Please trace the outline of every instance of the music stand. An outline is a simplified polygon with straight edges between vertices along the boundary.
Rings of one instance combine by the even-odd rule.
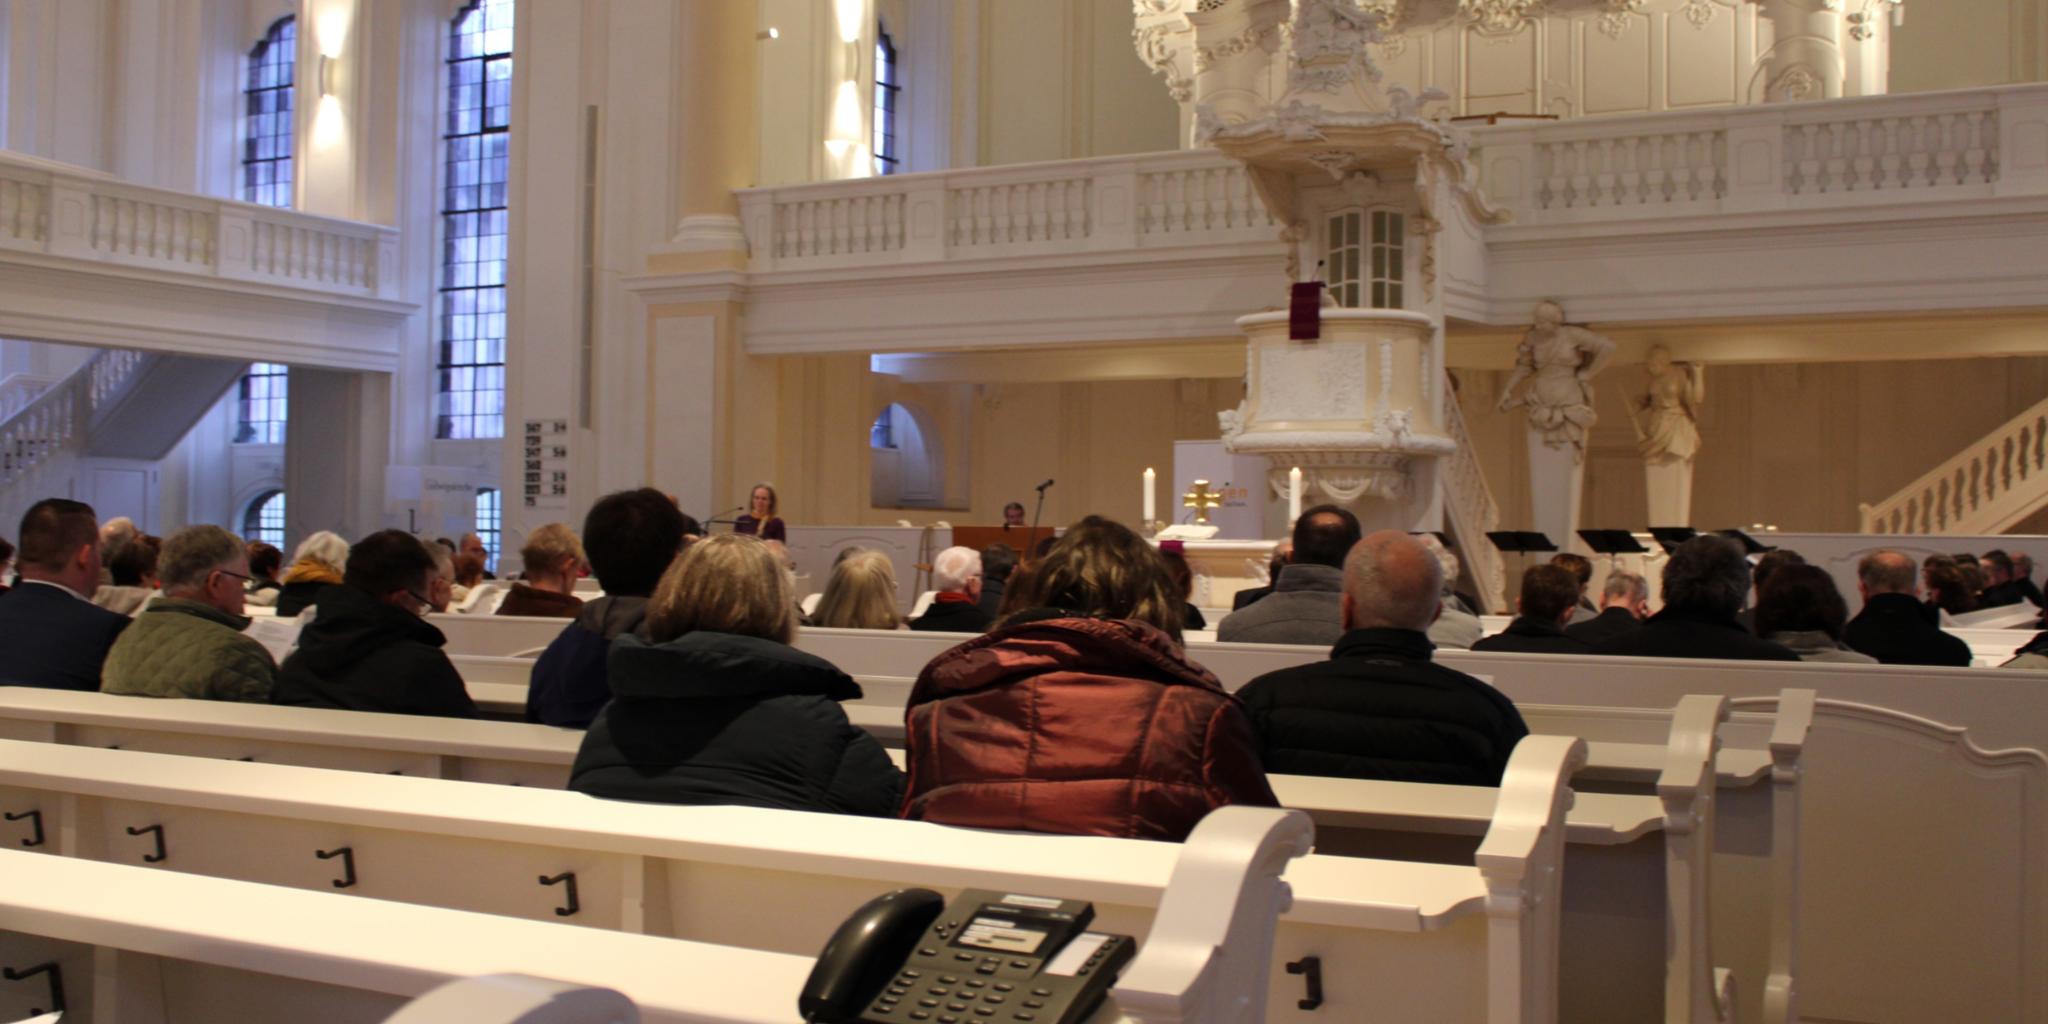
[[[1576,533],[1594,553],[1611,556],[1621,554],[1647,553],[1645,549],[1629,530],[1580,530]]]
[[[1777,548],[1764,544],[1739,529],[1725,529],[1716,532],[1720,535],[1734,539],[1743,545],[1746,555],[1753,556],[1768,552]]]
[[[1666,554],[1674,553],[1678,546],[1698,535],[1698,531],[1688,527],[1661,527],[1651,526],[1648,531],[1664,550]]]
[[[1527,554],[1559,551],[1558,547],[1544,533],[1529,531],[1496,531],[1485,534],[1497,549],[1505,553],[1518,553]]]

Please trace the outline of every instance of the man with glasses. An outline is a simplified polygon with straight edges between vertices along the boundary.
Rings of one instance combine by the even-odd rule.
[[[110,649],[102,674],[103,692],[153,697],[265,702],[270,698],[276,670],[269,652],[257,641],[244,633],[251,620],[243,616],[245,588],[250,578],[246,546],[238,538],[217,526],[201,525],[179,530],[165,541],[158,559],[158,575],[165,595],[151,601]]]
[[[479,716],[461,678],[444,653],[445,635],[423,617],[431,612],[436,564],[426,545],[402,530],[386,530],[370,536],[350,547],[342,584],[322,593],[314,619],[299,634],[299,647],[283,662],[271,700],[277,704],[466,718]]]

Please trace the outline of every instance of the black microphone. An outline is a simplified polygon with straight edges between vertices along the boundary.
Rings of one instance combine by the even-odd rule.
[[[729,525],[736,523],[735,519],[731,518],[734,514],[744,511],[746,506],[742,505],[731,508],[706,521],[708,525],[712,524]]]
[[[1052,479],[1048,479],[1034,489],[1041,494],[1053,485],[1055,481]]]

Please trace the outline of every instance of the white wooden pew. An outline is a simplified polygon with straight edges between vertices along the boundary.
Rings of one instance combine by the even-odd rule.
[[[520,723],[462,722],[329,710],[142,699],[9,687],[0,691],[0,736],[92,746],[562,788],[581,732]],[[1655,750],[1646,795],[1662,775],[1667,796],[1581,793],[1567,817],[1565,1009],[1570,1020],[1638,1020],[1662,1006],[1656,958],[1667,931],[1705,949],[1711,912],[1695,912],[1682,895],[1707,884],[1707,865],[1690,847],[1666,860],[1667,843],[1690,844],[1690,832],[1665,837],[1666,822],[1713,815],[1714,804],[1700,800],[1687,779],[1699,773],[1680,756],[1710,757],[1703,745],[1725,713],[1717,699],[1690,698],[1704,704],[1687,724],[1684,713],[1627,713],[1619,726],[1632,739],[1646,723],[1671,733]],[[1467,863],[1493,817],[1497,790],[1278,775],[1270,779],[1284,806],[1305,810],[1315,819],[1321,852]],[[1724,896],[1758,923],[1747,932],[1729,929],[1725,960],[1755,971],[1751,985],[1761,986],[1776,913],[1791,913],[1789,893],[1766,889]],[[1613,734],[1618,726],[1601,722],[1601,709],[1558,709],[1560,721],[1588,724],[1591,732]],[[1619,961],[1633,956],[1642,962],[1619,983],[1609,982]],[[1616,919],[1639,923],[1636,933],[1612,925]],[[1636,747],[1608,742],[1604,749]]]
[[[30,988],[0,989],[0,1012],[62,1005],[74,1020],[171,1024],[211,1022],[381,1020],[406,999],[433,988],[433,1015],[420,1005],[392,1020],[487,1022],[473,1013],[483,1002],[438,987],[452,979],[507,972],[565,980],[569,986],[607,990],[637,1003],[647,1021],[765,1024],[795,1019],[797,994],[812,962],[804,956],[608,931],[582,930],[569,941],[560,925],[77,859],[0,851],[0,929],[0,962],[50,966],[23,979]],[[1168,1024],[1185,1018],[1223,1020],[1245,994],[1265,989],[1276,917],[1288,900],[1278,875],[1308,848],[1310,828],[1298,813],[1227,807],[1203,820],[1177,857],[1146,941],[1091,1024]]]
[[[0,804],[39,811],[53,853],[133,864],[154,856],[163,868],[320,890],[348,880],[361,895],[545,920],[557,920],[566,890],[533,879],[575,873],[581,899],[567,923],[803,954],[813,952],[844,913],[879,887],[901,884],[1056,893],[1097,902],[1103,928],[1144,936],[1180,846],[1140,841],[990,833],[918,823],[730,807],[679,807],[599,801],[571,793],[0,740]],[[1519,748],[1477,863],[1460,866],[1311,855],[1288,867],[1294,906],[1281,921],[1273,964],[1320,955],[1328,1005],[1319,1016],[1298,1008],[1299,982],[1274,972],[1267,1018],[1276,1021],[1553,1021],[1558,901],[1568,777],[1584,755],[1577,742],[1544,736]]]

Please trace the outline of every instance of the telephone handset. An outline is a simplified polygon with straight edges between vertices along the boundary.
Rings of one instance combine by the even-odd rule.
[[[929,890],[905,888],[871,900],[840,926],[825,946],[798,1002],[807,1024],[1078,1024],[1096,1009],[1137,949],[1132,937],[1086,931],[1095,913],[1089,902],[967,889],[941,909],[941,897]]]

